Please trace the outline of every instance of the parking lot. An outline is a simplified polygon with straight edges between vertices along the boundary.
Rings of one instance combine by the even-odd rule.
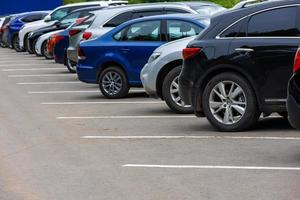
[[[148,98],[141,87],[132,89],[128,98],[116,100],[108,100],[102,97],[97,86],[84,84],[77,80],[76,75],[68,73],[65,67],[27,53],[17,53],[10,49],[0,49],[0,82],[1,86],[0,111],[0,200],[71,199],[158,200],[177,199],[192,200],[199,199],[234,200],[263,199],[300,199],[300,143],[299,131],[293,130],[287,121],[277,116],[261,120],[255,130],[238,133],[223,133],[215,131],[205,119],[198,119],[191,115],[177,115],[171,112],[164,102]]]

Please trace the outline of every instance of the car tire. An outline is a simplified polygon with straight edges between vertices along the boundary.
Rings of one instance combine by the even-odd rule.
[[[70,73],[76,73],[76,63],[72,62],[70,59],[66,58],[66,65]]]
[[[115,99],[122,98],[128,95],[129,90],[129,86],[127,77],[125,73],[120,67],[113,66],[107,68],[102,71],[99,77],[99,86],[100,90],[104,96],[110,99]]]
[[[38,38],[34,40],[32,44],[32,48],[33,54],[36,54],[34,55],[39,56],[35,49],[36,44],[38,40]]]
[[[13,37],[12,44],[12,48],[15,49],[16,52],[22,52],[25,50],[21,48],[19,44],[19,39],[18,35],[16,35]]]
[[[180,96],[179,95],[178,80],[182,67],[183,66],[180,66],[173,68],[165,77],[163,81],[162,90],[162,96],[169,108],[176,113],[181,114],[188,114],[193,113],[194,110],[192,106],[188,105],[185,105]]]
[[[44,41],[41,48],[41,52],[44,57],[48,60],[53,59],[53,55],[52,57],[48,52],[47,47],[47,41]]]
[[[203,93],[202,98],[202,104],[204,113],[210,123],[219,130],[226,132],[231,132],[242,131],[250,129],[256,124],[259,118],[260,114],[255,93],[247,80],[238,74],[228,72],[217,75],[210,80],[206,86]]]

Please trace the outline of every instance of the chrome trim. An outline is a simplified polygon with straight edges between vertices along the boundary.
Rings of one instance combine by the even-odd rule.
[[[221,37],[222,34],[227,30],[236,24],[244,19],[245,19],[254,15],[264,12],[277,9],[282,8],[291,7],[300,6],[300,4],[292,4],[290,5],[286,5],[274,7],[258,11],[243,17],[236,21],[230,25],[228,26],[216,36],[216,39],[228,39],[225,37]],[[300,37],[227,37],[232,39],[235,38],[300,38]]]
[[[284,99],[265,99],[265,102],[285,102],[288,100]]]
[[[248,52],[253,52],[254,50],[255,49],[247,48],[236,48],[235,51]]]

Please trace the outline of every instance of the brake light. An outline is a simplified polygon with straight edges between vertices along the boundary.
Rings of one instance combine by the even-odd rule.
[[[199,48],[185,48],[184,50],[183,48],[182,55],[183,59],[185,60],[189,58],[194,56],[200,52],[202,50]]]
[[[78,58],[79,60],[83,60],[87,58],[86,57],[83,51],[79,46],[78,48]]]
[[[85,21],[87,17],[81,17],[83,18],[78,18],[75,22],[76,25],[78,25]]]
[[[84,41],[85,40],[89,40],[91,38],[92,34],[91,32],[84,32],[82,37]]]
[[[55,34],[54,40],[54,44],[56,44],[65,38],[63,37],[65,36],[56,35]]]
[[[297,52],[295,57],[294,64],[293,72],[295,73],[299,71],[300,69],[300,48],[298,48]]]
[[[47,43],[47,51],[50,53],[52,53],[55,45],[59,42],[64,39],[64,36],[56,35],[58,34],[55,34],[51,35]]]
[[[79,30],[75,30],[77,29],[73,30],[69,30],[69,35],[72,36],[73,36],[79,33],[81,31]]]

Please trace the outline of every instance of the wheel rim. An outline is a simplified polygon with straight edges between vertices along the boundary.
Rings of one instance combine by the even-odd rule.
[[[72,64],[73,63],[69,60],[71,59],[67,59],[67,63],[70,69],[74,71],[76,71],[76,65]]]
[[[179,94],[179,76],[178,76],[176,77],[175,77],[170,86],[170,94],[172,99],[175,103],[177,105],[181,107],[188,108],[192,107],[190,106],[192,105],[186,105],[182,99],[181,98]]]
[[[115,95],[119,93],[121,91],[122,87],[122,81],[121,76],[116,72],[111,72],[113,71],[106,73],[103,78],[102,82],[102,86],[105,92],[110,95]]]
[[[20,50],[19,42],[19,38],[17,36],[16,39],[14,41],[14,46],[16,50]]]
[[[228,125],[233,125],[240,121],[244,115],[247,107],[247,101],[246,96],[242,88],[236,83],[232,81],[222,81],[215,86],[211,92],[209,98],[209,107],[211,112],[215,119],[221,123]]]

